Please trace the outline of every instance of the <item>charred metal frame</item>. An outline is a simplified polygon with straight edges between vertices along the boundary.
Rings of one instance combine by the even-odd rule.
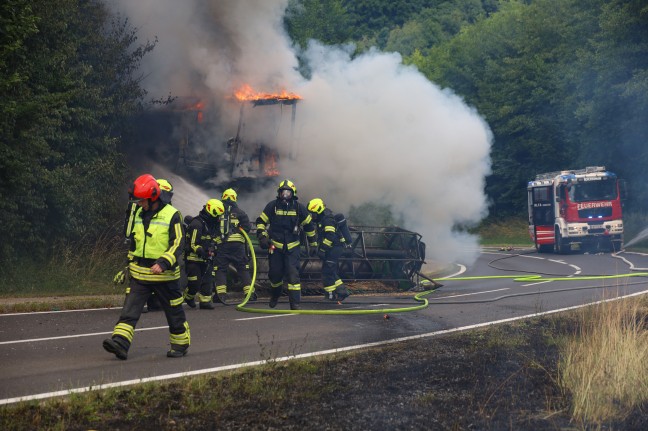
[[[349,248],[345,249],[343,256],[339,259],[339,273],[342,280],[346,282],[376,280],[390,282],[404,282],[409,286],[418,285],[421,276],[420,271],[425,259],[425,245],[421,240],[421,235],[395,226],[387,227],[363,226],[350,226],[352,241]],[[302,248],[302,256],[300,268],[300,275],[302,282],[321,282],[321,260],[317,257],[309,257],[306,249]],[[267,281],[268,261],[267,252],[255,246],[255,251],[257,259],[257,280],[261,282]]]

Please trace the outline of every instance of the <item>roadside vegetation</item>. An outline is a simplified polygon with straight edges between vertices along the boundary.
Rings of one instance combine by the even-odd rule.
[[[501,429],[534,430],[577,429],[581,430],[606,429],[632,431],[644,430],[648,424],[648,376],[646,372],[646,347],[648,302],[645,298],[607,303],[558,316],[547,316],[471,331],[313,359],[276,362],[270,354],[272,346],[259,346],[260,358],[268,362],[264,365],[230,372],[75,394],[68,397],[0,406],[0,429],[23,430],[152,429],[175,430],[208,429],[431,429]],[[386,325],[396,323],[398,317],[381,322]]]
[[[603,423],[622,420],[641,407],[648,409],[648,301],[624,300],[601,304],[582,309],[578,316],[579,323],[573,335],[566,338],[562,346],[559,367],[560,384],[571,397],[570,410],[573,418],[581,422]]]
[[[639,299],[600,304],[579,312],[313,360],[278,363],[264,355],[267,346],[259,346],[260,354],[269,364],[252,369],[0,407],[0,429],[16,430],[159,429],[385,429],[595,429],[648,430],[647,300]],[[539,172],[603,164],[627,180],[630,193],[625,216],[626,242],[645,233],[633,249],[648,251],[648,191],[645,187],[648,126],[648,10],[642,0],[501,1],[491,0],[291,0],[285,28],[296,43],[303,45],[312,37],[328,44],[355,42],[358,55],[372,47],[401,53],[405,64],[417,67],[429,79],[461,96],[483,116],[493,132],[492,171],[484,190],[491,202],[491,218],[470,231],[480,235],[483,246],[530,246],[526,225],[526,182]],[[101,1],[55,0],[7,0],[0,5],[0,231],[0,298],[21,297],[30,301],[1,304],[2,312],[29,311],[122,305],[123,286],[113,286],[112,277],[124,264],[124,248],[119,234],[127,180],[131,178],[128,149],[133,147],[133,118],[155,104],[141,87],[140,62],[155,46],[155,41],[138,41],[137,32],[125,18],[112,16]]]

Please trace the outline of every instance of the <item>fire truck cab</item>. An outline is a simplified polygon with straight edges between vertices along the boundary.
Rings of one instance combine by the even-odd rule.
[[[538,252],[552,251],[563,254],[575,249],[595,248],[616,251],[621,249],[623,245],[622,199],[625,198],[625,183],[617,178],[616,174],[608,171],[601,165],[578,170],[571,170],[538,174],[534,180],[529,182],[527,187],[528,199],[529,234]]]

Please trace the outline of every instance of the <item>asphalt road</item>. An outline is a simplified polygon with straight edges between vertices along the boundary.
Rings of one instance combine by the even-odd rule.
[[[467,280],[443,281],[444,286],[429,297],[430,306],[422,310],[404,313],[376,314],[342,315],[271,315],[240,312],[233,306],[219,306],[214,310],[185,309],[191,328],[192,344],[188,355],[180,359],[167,359],[168,331],[163,313],[144,313],[137,327],[134,341],[126,361],[119,360],[102,349],[102,340],[109,337],[119,315],[120,309],[107,309],[11,314],[0,315],[0,405],[24,400],[44,398],[92,388],[129,385],[143,381],[158,380],[248,366],[268,360],[284,360],[296,356],[308,356],[393,342],[406,338],[433,336],[442,333],[579,306],[590,302],[648,291],[648,277],[556,281],[538,280],[515,281],[509,278],[490,278]],[[454,277],[539,274],[549,277],[577,277],[585,275],[616,275],[648,270],[648,255],[623,253],[617,257],[607,254],[577,254],[565,255],[539,254],[532,250],[497,251],[484,249],[475,264],[468,268],[458,265]],[[413,306],[417,303],[407,296],[364,296],[354,295],[341,305],[328,303],[318,297],[304,297],[302,309],[335,309],[374,310]],[[289,309],[284,296],[276,309]],[[268,308],[266,300],[261,300],[252,307]]]

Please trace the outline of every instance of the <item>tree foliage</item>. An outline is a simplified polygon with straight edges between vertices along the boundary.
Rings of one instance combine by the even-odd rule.
[[[0,59],[0,129],[2,136],[0,143],[0,226],[4,239],[0,254],[4,263],[22,254],[41,258],[57,244],[82,240],[92,241],[118,218],[115,188],[121,188],[127,174],[124,161],[120,151],[128,134],[128,117],[140,107],[144,93],[140,88],[136,71],[142,56],[154,47],[150,44],[136,46],[136,33],[125,20],[111,17],[100,1],[84,0],[46,0],[35,2],[24,0],[10,0],[1,6]]]
[[[406,63],[415,65],[432,81],[459,94],[485,118],[493,131],[492,174],[487,178],[486,191],[492,203],[491,214],[500,215],[525,212],[526,183],[538,173],[603,164],[628,180],[631,196],[629,208],[648,211],[647,171],[644,167],[648,161],[648,116],[648,5],[645,0],[506,0],[494,1],[458,0],[405,2],[407,1],[342,1],[346,13],[341,12],[354,28],[349,34],[361,50],[371,46],[401,52]]]

